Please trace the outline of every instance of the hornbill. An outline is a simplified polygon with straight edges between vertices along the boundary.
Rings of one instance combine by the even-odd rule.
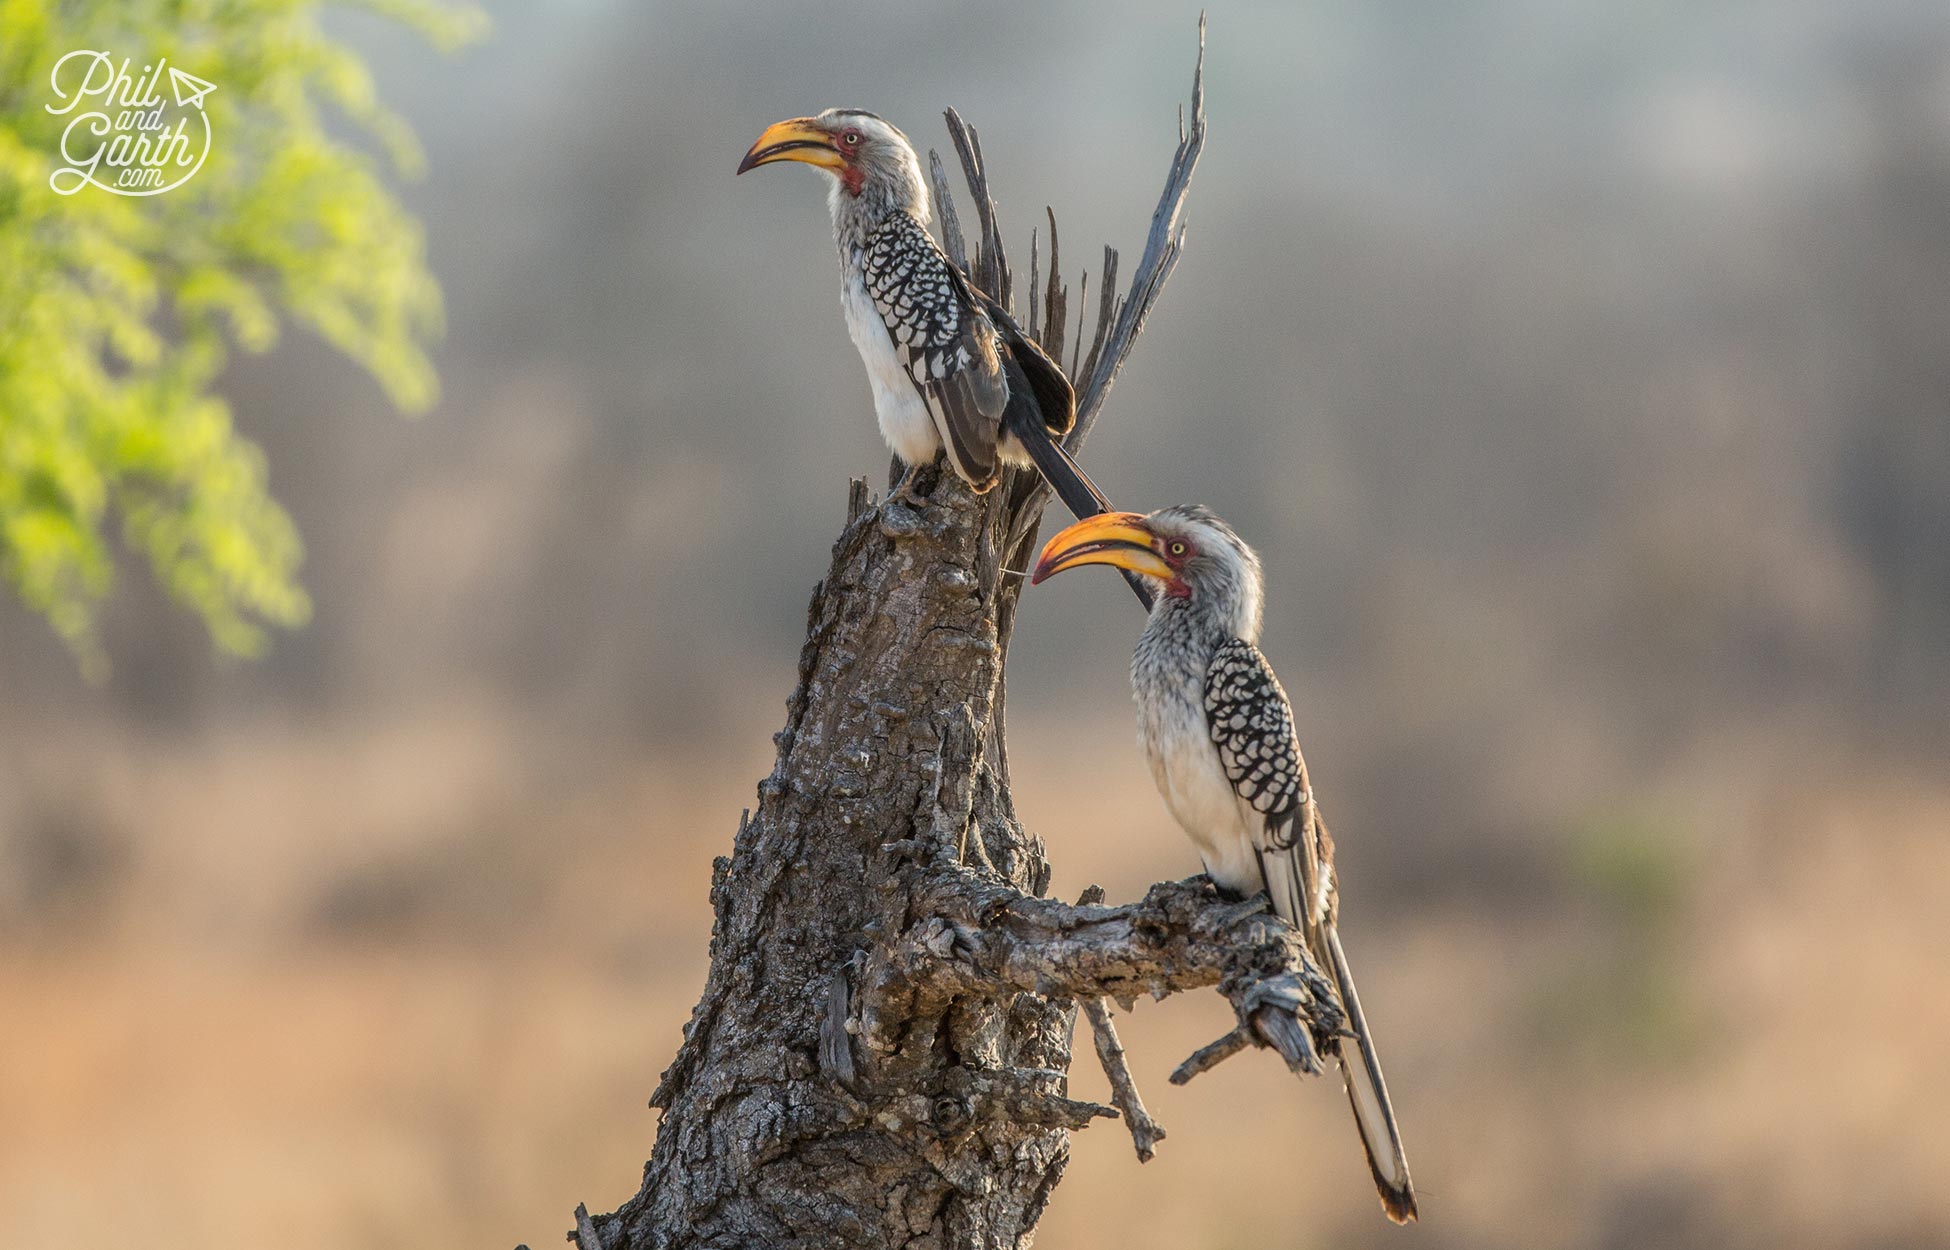
[[[805,162],[832,175],[829,204],[842,267],[842,304],[849,330],[869,374],[879,426],[891,449],[907,467],[896,493],[907,498],[912,471],[945,448],[950,466],[975,492],[984,493],[999,483],[1002,464],[1034,465],[1078,518],[1107,512],[1108,502],[1057,441],[1075,422],[1075,393],[1059,366],[1023,332],[999,303],[972,285],[929,235],[930,199],[916,153],[903,133],[871,112],[834,108],[818,115],[781,121],[767,128],[738,165],[738,173],[779,161]]]
[[[1180,505],[1149,514],[1111,513],[1080,521],[1054,536],[1044,548],[1031,584],[1084,564],[1105,564],[1148,578],[1159,592],[1135,651],[1131,670],[1139,739],[1166,804],[1195,844],[1209,876],[1224,890],[1246,897],[1264,890],[1278,916],[1299,930],[1315,958],[1329,969],[1353,1036],[1352,1048],[1334,1040],[1355,1117],[1385,1212],[1399,1224],[1416,1219],[1417,1208],[1396,1121],[1336,925],[1338,898],[1332,840],[1320,816],[1296,740],[1289,699],[1255,642],[1261,627],[1262,577],[1259,557],[1230,527],[1204,507]]]

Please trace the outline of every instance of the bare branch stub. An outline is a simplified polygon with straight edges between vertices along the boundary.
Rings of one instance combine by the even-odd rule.
[[[951,262],[965,273],[970,271],[962,230],[944,165],[938,152],[930,148],[929,159],[934,202],[940,226],[943,246]]]
[[[1037,297],[1040,285],[1038,234],[1036,228],[1032,228],[1030,244],[1030,269],[1028,287],[1029,293],[1027,335],[1033,341],[1040,342],[1039,318],[1041,311],[1041,302]]]
[[[1099,307],[1094,336],[1089,355],[1081,366],[1080,377],[1090,377],[1095,373],[1108,337],[1110,328],[1114,323],[1118,306],[1115,294],[1119,255],[1115,249],[1107,245],[1105,249],[1100,287]],[[1079,327],[1079,345],[1081,342],[1081,321]]]
[[[955,109],[948,108],[944,116],[972,195],[978,222],[978,247],[971,276],[977,285],[1005,307],[1011,306],[1011,275],[1000,237],[996,206],[988,187],[986,168],[982,159],[979,136],[975,128],[965,123]]]
[[[1092,1028],[1096,1053],[1112,1089],[1112,1100],[1126,1124],[1140,1162],[1147,1162],[1154,1157],[1156,1144],[1167,1136],[1165,1129],[1146,1110],[1105,1000],[1101,998],[1084,998],[1080,1005]],[[1105,897],[1101,886],[1091,885],[1079,897],[1079,906],[1101,903]]]
[[[582,1250],[605,1250],[605,1245],[597,1231],[585,1204],[579,1203],[575,1210],[576,1229],[567,1234],[566,1240],[575,1244]]]
[[[1139,1162],[1147,1162],[1154,1157],[1156,1144],[1167,1136],[1165,1128],[1149,1115],[1140,1096],[1105,999],[1084,999],[1080,1005],[1092,1027],[1096,1052],[1112,1088],[1112,1100],[1129,1129]]]
[[[1068,371],[1073,378],[1078,375],[1082,354],[1082,347],[1086,324],[1084,316],[1080,313],[1076,326],[1075,343],[1071,353],[1071,363]],[[1087,306],[1089,290],[1089,275],[1087,269],[1080,273],[1079,303]]]
[[[1078,423],[1071,440],[1079,443],[1094,422],[1115,377],[1140,333],[1182,250],[1185,234],[1183,211],[1193,173],[1206,138],[1206,120],[1203,90],[1203,61],[1206,21],[1201,13],[1199,28],[1199,48],[1191,99],[1191,119],[1188,129],[1181,120],[1180,141],[1174,154],[1163,191],[1153,215],[1146,245],[1113,329],[1091,375],[1079,383]]]
[[[1170,1084],[1181,1086],[1228,1058],[1252,1045],[1251,1035],[1244,1029],[1237,1028],[1196,1051],[1178,1066],[1169,1077]]]
[[[1050,247],[1047,285],[1043,297],[1044,314],[1042,335],[1039,341],[1045,351],[1054,358],[1060,354],[1063,329],[1067,319],[1067,286],[1062,284],[1058,233],[1053,208],[1046,206],[1049,228]],[[1031,297],[1032,301],[1037,297],[1032,285]]]

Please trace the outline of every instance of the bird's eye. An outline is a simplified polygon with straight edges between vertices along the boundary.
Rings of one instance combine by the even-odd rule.
[[[848,130],[842,133],[842,139],[845,144],[849,146],[857,146],[861,140],[861,134],[856,130]]]
[[[1169,544],[1168,550],[1169,555],[1175,558],[1181,558],[1187,554],[1188,549],[1186,544],[1181,541],[1174,541]]]

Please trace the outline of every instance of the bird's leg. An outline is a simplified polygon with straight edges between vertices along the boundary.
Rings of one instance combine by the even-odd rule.
[[[911,464],[903,464],[900,475],[887,493],[887,503],[904,503],[910,507],[926,507],[926,500],[915,493],[915,466]]]
[[[904,465],[903,471],[892,487],[889,496],[889,502],[899,502],[914,508],[926,508],[928,500],[916,490],[916,476],[921,466],[909,463]]]
[[[924,508],[927,503],[926,498],[914,490],[913,485],[914,470],[910,467],[893,489],[890,499],[915,508]]]

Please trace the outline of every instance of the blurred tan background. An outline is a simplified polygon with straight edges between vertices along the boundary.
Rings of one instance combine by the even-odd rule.
[[[1114,1124],[1082,1133],[1038,1244],[1059,1247],[1950,1247],[1950,46],[1950,11],[1935,3],[1488,4],[1462,12],[1391,3],[1214,5],[1207,66],[1212,138],[1192,193],[1190,248],[1092,443],[1092,475],[1125,507],[1209,502],[1262,549],[1271,579],[1267,636],[1342,847],[1347,928],[1423,1192],[1423,1225],[1397,1233],[1376,1212],[1339,1091],[1248,1055],[1179,1090],[1168,1069],[1229,1022],[1213,996],[1142,1005],[1122,1026],[1145,1094],[1172,1136],[1142,1168]],[[1109,4],[810,7],[501,3],[492,36],[451,60],[378,23],[341,23],[427,144],[430,175],[409,191],[449,301],[441,406],[403,421],[362,374],[305,338],[234,365],[223,386],[305,536],[317,619],[256,664],[226,660],[137,573],[124,578],[104,633],[114,672],[92,687],[38,619],[0,601],[0,1246],[135,1229],[148,1246],[555,1246],[577,1201],[608,1210],[633,1192],[656,1125],[645,1103],[703,980],[709,871],[770,760],[810,592],[842,516],[846,477],[886,466],[839,308],[821,187],[795,174],[733,179],[737,156],[770,120],[838,104],[873,108],[937,148],[948,103],[981,127],[1013,251],[1053,203],[1072,268],[1106,241],[1137,250],[1189,85],[1194,10]],[[1155,798],[1133,745],[1124,668],[1140,621],[1108,575],[1031,591],[1011,656],[1017,807],[1051,847],[1060,895],[1099,881],[1118,899],[1197,865]]]

